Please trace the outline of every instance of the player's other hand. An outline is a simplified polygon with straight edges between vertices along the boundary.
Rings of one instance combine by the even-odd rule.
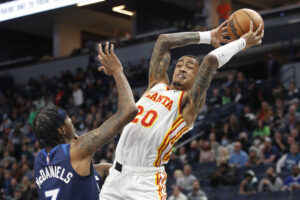
[[[253,46],[260,45],[262,43],[262,39],[264,35],[264,31],[261,23],[260,25],[254,33],[253,28],[253,23],[254,22],[250,21],[250,28],[249,32],[241,36],[241,38],[244,38],[246,42],[246,46],[245,49],[249,48]]]
[[[226,23],[227,25],[227,20],[224,22],[216,28],[211,30],[211,45],[216,48],[220,47],[221,45],[221,43],[228,43],[232,41],[230,38],[230,40],[225,38],[226,35],[227,37],[227,30]]]
[[[123,68],[117,56],[115,55],[114,50],[114,46],[113,44],[109,44],[109,42],[106,42],[106,44],[103,52],[102,46],[100,43],[98,46],[98,55],[97,57],[100,62],[101,62],[102,66],[101,65],[98,69],[98,71],[103,71],[106,75],[110,75],[111,76],[117,73],[121,73],[123,72]]]

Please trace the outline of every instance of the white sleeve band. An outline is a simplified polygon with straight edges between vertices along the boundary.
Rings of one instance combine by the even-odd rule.
[[[200,39],[199,40],[198,44],[204,44],[202,43],[206,44],[210,44],[211,42],[211,33],[210,31],[206,31],[204,32],[198,32],[199,34]]]
[[[242,50],[246,47],[246,43],[245,39],[241,38],[237,40],[236,40],[216,49],[209,53],[209,54],[213,54],[217,58],[218,62],[218,68],[222,67],[225,64],[236,54]]]

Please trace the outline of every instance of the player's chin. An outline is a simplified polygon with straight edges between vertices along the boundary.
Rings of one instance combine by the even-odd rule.
[[[184,81],[180,80],[175,80],[177,79],[173,80],[173,85],[177,88],[175,89],[182,90],[184,87]]]

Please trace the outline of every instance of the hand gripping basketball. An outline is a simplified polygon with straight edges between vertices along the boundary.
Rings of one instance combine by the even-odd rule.
[[[253,23],[254,22],[250,21],[250,28],[249,32],[241,36],[241,38],[244,38],[246,42],[246,46],[245,49],[249,48],[253,46],[260,45],[262,43],[262,39],[264,35],[264,31],[263,29],[262,22],[259,26],[258,28],[254,33],[253,30]]]

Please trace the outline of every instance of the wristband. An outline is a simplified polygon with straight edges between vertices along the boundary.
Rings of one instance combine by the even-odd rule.
[[[200,39],[199,40],[198,44],[210,44],[211,42],[211,32],[209,31],[200,32],[198,31]]]

